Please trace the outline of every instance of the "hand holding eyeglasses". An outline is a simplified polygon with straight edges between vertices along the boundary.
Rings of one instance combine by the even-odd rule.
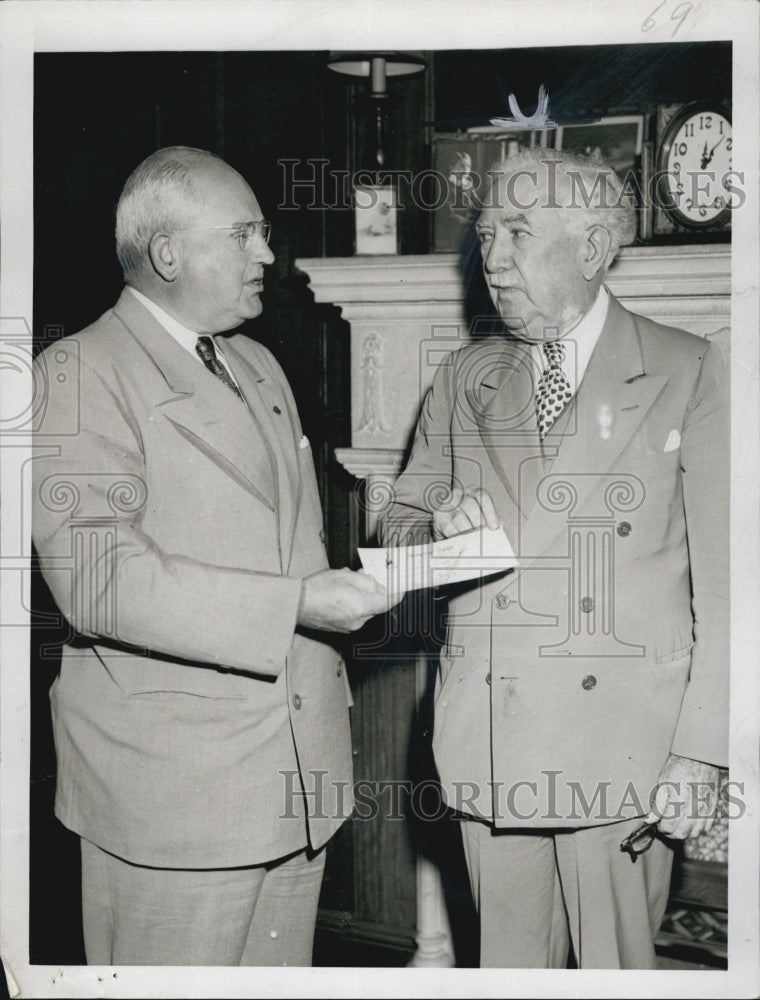
[[[651,846],[657,836],[658,828],[657,820],[653,822],[645,821],[635,828],[620,844],[620,851],[629,853],[631,860],[635,863],[639,855],[645,853]]]
[[[673,839],[690,839],[710,830],[714,824],[719,800],[720,775],[718,767],[671,753],[660,773],[653,807],[646,820],[639,825],[620,843],[620,850],[629,853],[633,862],[643,853],[649,849],[657,835],[665,835]]]

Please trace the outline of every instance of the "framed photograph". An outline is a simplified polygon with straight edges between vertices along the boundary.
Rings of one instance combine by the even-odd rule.
[[[367,185],[354,187],[355,254],[362,255],[397,254],[397,194],[394,186]]]
[[[638,158],[641,154],[645,115],[631,115],[603,118],[594,123],[559,126],[556,131],[555,148],[559,150],[564,149],[590,155],[595,153],[608,161],[622,179],[632,170],[636,168]]]
[[[433,169],[437,177],[440,195],[434,216],[433,248],[435,252],[455,252],[459,250],[467,227],[477,215],[484,192],[488,184],[488,172],[492,165],[522,148],[539,145],[539,133],[527,130],[511,130],[493,125],[469,129],[465,132],[435,134],[433,141]]]

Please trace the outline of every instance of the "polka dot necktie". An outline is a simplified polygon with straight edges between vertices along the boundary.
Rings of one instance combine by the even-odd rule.
[[[536,411],[539,435],[542,441],[548,431],[572,397],[570,385],[562,367],[566,354],[566,347],[561,342],[553,341],[542,345],[547,364],[536,386]]]
[[[207,336],[198,336],[195,349],[206,367],[210,371],[216,376],[230,389],[240,398],[242,398],[241,393],[224,366],[218,360],[212,338]]]

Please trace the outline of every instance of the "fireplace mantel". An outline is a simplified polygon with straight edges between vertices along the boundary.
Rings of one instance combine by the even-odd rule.
[[[374,313],[378,318],[386,318],[386,304],[439,303],[461,304],[463,293],[459,254],[388,256],[362,256],[343,258],[305,258],[296,261],[297,266],[310,277],[310,285],[317,301],[340,304],[352,314],[364,316]],[[622,248],[608,276],[608,284],[612,291],[633,308],[635,302],[646,302],[652,299],[674,304],[685,299],[698,298],[694,316],[709,315],[711,302],[724,299],[730,290],[730,245],[702,245]],[[674,315],[683,314],[676,304]]]
[[[316,302],[336,304],[351,327],[351,381],[352,427],[351,448],[337,450],[337,458],[357,478],[392,478],[396,475],[418,415],[421,399],[431,382],[436,367],[447,352],[469,341],[459,254],[426,255],[299,259],[296,265],[307,274]],[[624,248],[609,273],[607,283],[611,291],[632,311],[704,336],[730,323],[731,264],[730,245],[703,245]]]

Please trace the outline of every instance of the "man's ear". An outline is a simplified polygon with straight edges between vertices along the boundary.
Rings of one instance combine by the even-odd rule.
[[[163,280],[170,282],[175,280],[177,276],[179,263],[176,251],[172,244],[170,234],[160,232],[153,235],[149,244],[149,254],[151,263],[154,270]]]
[[[591,280],[602,270],[607,266],[611,245],[611,239],[609,231],[603,225],[595,224],[586,230],[583,248],[582,271],[584,278]]]

